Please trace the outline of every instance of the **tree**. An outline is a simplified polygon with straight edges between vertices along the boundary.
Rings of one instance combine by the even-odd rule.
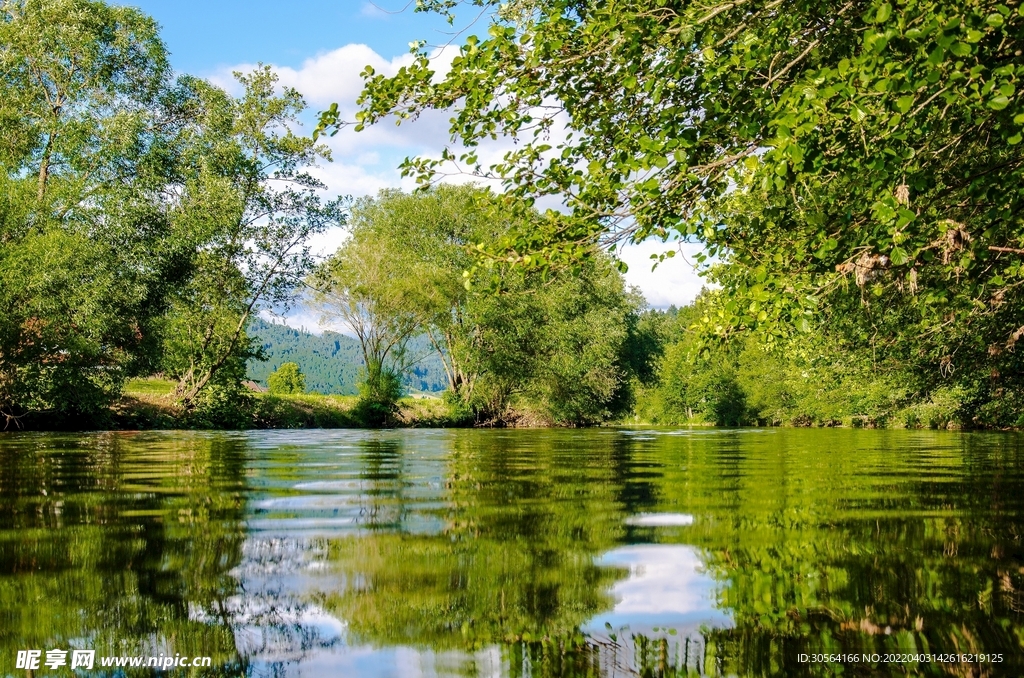
[[[157,325],[165,306],[166,290],[183,276],[173,225],[163,205],[181,118],[169,94],[167,58],[154,21],[133,9],[84,0],[49,0],[42,2],[6,0],[0,6],[0,230],[0,417],[11,420],[46,411],[51,422],[83,415],[93,416],[118,393],[126,377],[150,368],[157,353]]]
[[[478,187],[440,185],[429,191],[410,194],[397,190],[383,190],[376,197],[359,200],[353,212],[352,249],[349,253],[343,248],[338,255],[351,258],[362,251],[361,275],[368,290],[372,289],[382,298],[376,302],[377,312],[401,315],[405,320],[399,324],[402,329],[425,334],[441,359],[450,392],[471,400],[475,376],[471,353],[475,335],[474,310],[479,303],[488,303],[469,292],[463,275],[475,262],[468,249],[474,244],[494,238],[508,229],[507,221],[497,213],[493,194]],[[357,318],[343,318],[348,323],[361,323]],[[387,271],[375,268],[387,264]]]
[[[658,350],[658,345],[644,345],[639,318],[646,304],[639,292],[627,285],[609,257],[597,253],[572,273],[547,279],[536,274],[521,276],[521,271],[507,271],[509,290],[498,303],[488,305],[486,315],[478,321],[483,331],[478,360],[486,382],[499,387],[491,393],[506,391],[505,399],[512,409],[540,415],[541,419],[571,426],[593,425],[625,415],[633,404],[633,380],[650,378],[644,366],[651,358],[643,353]],[[507,414],[494,404],[489,409],[499,417]]]
[[[522,418],[572,424],[593,424],[624,413],[631,403],[630,379],[650,369],[637,322],[643,301],[627,288],[608,258],[598,255],[581,265],[575,275],[558,278],[499,265],[489,268],[494,295],[466,286],[467,269],[475,264],[469,249],[476,243],[502,236],[512,228],[509,215],[498,211],[497,197],[481,188],[439,186],[420,192],[383,191],[375,198],[360,199],[352,210],[351,236],[324,269],[319,298],[323,309],[349,325],[363,344],[369,390],[379,375],[401,375],[414,359],[405,349],[411,337],[424,333],[443,363],[448,381],[448,399],[459,408],[468,408],[479,422],[511,423]]]
[[[364,198],[356,202],[351,213],[349,238],[328,261],[323,263],[311,279],[315,303],[321,311],[323,322],[340,321],[351,330],[359,341],[365,373],[360,385],[361,401],[372,423],[382,423],[397,411],[397,400],[402,395],[401,376],[410,364],[405,346],[421,329],[423,319],[417,302],[413,300],[419,293],[417,281],[405,258],[394,256],[386,241],[376,236],[373,227],[373,199]]]
[[[180,378],[178,393],[188,407],[211,381],[236,391],[252,349],[244,330],[252,315],[265,307],[285,308],[297,283],[312,265],[306,238],[342,219],[340,200],[323,204],[316,192],[324,186],[305,171],[327,151],[290,131],[305,104],[294,89],[275,94],[276,78],[266,67],[239,78],[246,92],[238,101],[207,83],[185,76],[173,82],[155,22],[138,11],[87,0],[3,0],[0,4],[0,277],[0,414],[8,422],[46,411],[50,423],[83,416],[93,426],[129,376],[163,369]]]
[[[401,122],[431,108],[454,109],[451,140],[469,148],[458,160],[474,172],[504,179],[511,199],[556,196],[567,201],[569,213],[548,212],[547,225],[491,247],[492,256],[556,266],[585,256],[587,243],[664,238],[696,239],[728,264],[715,274],[726,293],[704,328],[718,334],[756,328],[767,342],[825,321],[878,351],[911,356],[922,375],[948,375],[959,366],[985,383],[991,374],[1021,374],[1014,346],[1024,334],[1024,251],[1021,75],[1024,22],[1019,5],[991,0],[903,2],[855,0],[837,5],[815,0],[679,3],[632,0],[529,0],[521,2],[430,0],[419,7],[447,12],[464,3],[491,7],[486,38],[469,36],[443,78],[437,75],[423,44],[415,46],[415,60],[391,79],[368,71],[357,128],[395,114]],[[479,143],[502,133],[520,142],[493,167],[481,167],[477,153]],[[447,149],[440,158],[408,160],[404,168],[429,184],[455,154]],[[338,123],[336,108],[321,116],[322,129]]]
[[[194,83],[196,127],[175,218],[192,239],[195,271],[189,284],[177,292],[167,323],[166,367],[179,378],[177,393],[187,406],[211,380],[224,379],[235,385],[244,373],[244,362],[253,354],[244,328],[261,308],[283,308],[292,300],[295,289],[314,264],[307,240],[313,235],[343,221],[343,199],[323,203],[316,192],[325,186],[306,171],[319,159],[330,159],[326,148],[293,133],[291,127],[305,106],[300,93],[288,87],[275,94],[277,78],[267,66],[246,75],[235,73],[246,92],[237,100],[206,83]]]
[[[269,392],[274,395],[283,394],[303,394],[306,390],[306,383],[305,375],[301,372],[297,363],[291,362],[282,363],[279,368],[269,375],[268,380]]]

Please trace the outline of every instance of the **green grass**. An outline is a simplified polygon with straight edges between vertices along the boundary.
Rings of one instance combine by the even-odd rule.
[[[150,378],[134,379],[129,380],[125,387],[125,394],[131,396],[168,396],[172,394],[175,386],[175,381],[151,377]]]
[[[263,429],[314,428],[362,428],[367,426],[357,415],[358,396],[306,394],[300,395],[274,395],[267,393],[254,393],[232,416],[232,421],[245,422],[245,428]],[[175,429],[203,427],[202,419],[197,419],[182,410],[174,396],[175,381],[156,378],[131,379],[126,385],[123,396],[112,408],[114,426],[123,429]],[[465,425],[442,399],[435,397],[411,396],[400,399],[398,416],[392,425],[402,427],[444,427]]]
[[[258,428],[366,428],[366,423],[360,420],[356,413],[357,396],[325,395],[306,394],[302,395],[279,395],[261,394],[257,396],[256,415]],[[438,398],[424,398],[404,397],[399,402],[399,413],[394,425],[401,427],[441,427],[458,426],[463,423],[456,419],[448,405]]]

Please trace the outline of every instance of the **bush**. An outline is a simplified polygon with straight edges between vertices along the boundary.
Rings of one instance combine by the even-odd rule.
[[[393,422],[398,412],[398,402],[403,393],[403,389],[400,375],[395,371],[378,365],[368,368],[366,379],[359,384],[359,400],[353,410],[354,417],[366,426],[374,427],[383,426]]]
[[[304,394],[306,390],[305,375],[301,372],[297,363],[293,362],[285,362],[278,369],[269,375],[268,380],[269,393],[276,395]]]
[[[191,428],[212,429],[247,429],[254,426],[255,396],[240,384],[211,383],[198,393],[193,403],[193,407],[186,416],[186,422]]]

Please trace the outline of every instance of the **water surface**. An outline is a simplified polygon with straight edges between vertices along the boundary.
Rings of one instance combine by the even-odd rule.
[[[211,656],[214,666],[193,675],[312,676],[519,676],[834,675],[836,666],[801,662],[801,653],[999,653],[1002,662],[890,664],[846,661],[844,675],[1020,675],[1024,670],[1024,455],[1018,435],[864,430],[618,430],[528,431],[429,430],[205,433],[0,434],[0,674],[15,674],[15,655],[20,649],[82,648],[108,654]]]

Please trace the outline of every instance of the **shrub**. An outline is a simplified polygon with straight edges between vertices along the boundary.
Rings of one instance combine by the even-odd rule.
[[[198,393],[193,402],[193,407],[186,416],[187,424],[193,428],[214,429],[251,429],[254,423],[255,395],[239,384],[223,383],[211,383]]]
[[[398,402],[403,393],[403,389],[400,375],[395,371],[378,365],[371,366],[367,371],[367,377],[359,385],[359,400],[353,410],[353,415],[366,426],[374,427],[387,425],[393,421],[398,411]]]
[[[269,392],[275,395],[302,394],[306,391],[305,375],[301,372],[297,363],[291,362],[285,362],[278,369],[269,375],[268,380]]]

